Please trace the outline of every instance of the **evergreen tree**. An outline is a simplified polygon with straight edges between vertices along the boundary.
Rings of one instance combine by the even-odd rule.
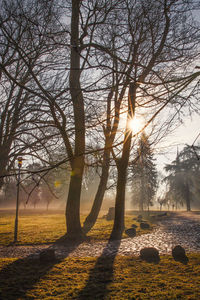
[[[172,163],[165,166],[165,170],[170,173],[165,179],[168,182],[169,186],[168,190],[167,195],[173,195],[174,202],[177,208],[178,203],[186,203],[187,212],[191,210],[191,201],[194,200],[200,191],[199,186],[200,165],[197,154],[200,150],[200,146],[196,146],[195,149],[191,148],[190,146],[186,146],[180,153],[181,154],[177,153],[176,159]]]
[[[152,152],[151,146],[145,133],[142,133],[141,137],[137,151],[137,157],[136,161],[132,166],[132,187],[133,197],[132,201],[135,206],[136,203],[139,207],[139,211],[143,211],[145,206],[149,211],[149,208],[152,204],[153,196],[155,195],[157,187],[157,172],[156,167],[154,161],[153,150]]]

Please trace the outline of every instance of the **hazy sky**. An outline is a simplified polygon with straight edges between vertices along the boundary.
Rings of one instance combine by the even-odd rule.
[[[165,164],[169,163],[176,158],[177,150],[177,146],[180,153],[181,149],[182,150],[185,144],[192,145],[194,141],[200,132],[200,115],[196,114],[192,114],[194,116],[185,118],[185,123],[180,126],[172,133],[168,136],[166,138],[160,145],[160,154],[156,155],[158,168],[162,171],[163,168]],[[200,138],[199,136],[195,143],[195,145],[200,142]]]

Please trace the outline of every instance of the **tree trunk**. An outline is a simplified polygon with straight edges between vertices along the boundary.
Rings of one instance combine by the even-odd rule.
[[[178,202],[176,200],[176,205],[175,208],[177,212],[178,206]]]
[[[73,239],[78,239],[83,237],[83,233],[81,228],[80,219],[80,201],[82,181],[84,166],[85,138],[85,122],[84,105],[83,96],[80,84],[80,70],[79,27],[79,12],[80,0],[72,0],[72,6],[71,29],[71,49],[70,72],[70,92],[72,100],[73,106],[74,115],[75,135],[75,144],[74,155],[72,163],[72,170],[70,180],[68,196],[66,208],[66,216],[67,234],[68,238]]]
[[[100,211],[104,196],[106,189],[109,173],[111,147],[112,147],[116,134],[119,122],[119,113],[121,100],[119,102],[115,103],[115,115],[112,129],[111,126],[111,101],[113,94],[113,90],[111,90],[108,96],[107,101],[107,123],[105,131],[104,129],[105,139],[105,148],[103,156],[102,173],[101,175],[99,184],[91,210],[84,223],[83,230],[86,234],[93,227],[96,221]],[[126,81],[121,91],[119,99],[122,99],[125,93],[128,82]],[[127,73],[127,79],[130,74],[131,69],[131,67]]]
[[[80,220],[80,199],[81,193],[82,179],[82,175],[79,170],[83,169],[83,167],[81,167],[81,163],[83,166],[83,161],[82,157],[77,157],[79,158],[75,158],[74,166],[75,165],[80,166],[74,168],[71,173],[71,174],[68,197],[66,209],[66,218],[67,232],[67,236],[71,239],[75,239],[73,240],[79,239],[83,237]]]
[[[1,176],[3,177],[0,177],[0,191],[3,186],[4,184],[4,178],[3,176],[5,176],[7,172],[6,167],[8,163],[9,159],[9,153],[11,145],[10,143],[4,143],[2,147],[0,147],[0,176]]]
[[[124,222],[125,202],[125,197],[126,177],[126,173],[128,164],[121,158],[119,162],[118,161],[118,166],[117,171],[118,169],[117,188],[116,194],[115,211],[114,225],[113,227],[110,239],[113,240],[120,240],[124,229]]]
[[[1,189],[2,188],[4,184],[3,177],[1,177],[0,180],[0,191]],[[4,176],[6,174],[2,172],[2,175],[0,175],[1,176]]]
[[[143,146],[141,146],[141,147],[140,151],[141,150],[139,159],[141,168],[141,176],[140,181],[141,179],[140,192],[140,196],[139,207],[139,211],[142,212],[144,211],[144,196],[145,198],[144,191],[145,187],[144,178],[144,174],[143,169],[144,165],[143,160]]]
[[[190,192],[188,183],[186,183],[185,189],[185,193],[186,205],[187,211],[191,211],[191,206],[190,201],[191,203],[190,198]]]
[[[124,224],[125,202],[125,191],[126,185],[127,169],[129,160],[131,145],[132,136],[132,132],[128,126],[128,121],[134,117],[135,108],[136,86],[135,84],[131,83],[129,88],[128,101],[128,109],[126,129],[124,138],[124,142],[122,152],[122,157],[116,161],[118,174],[117,183],[116,199],[115,206],[115,214],[114,223],[112,231],[110,238],[112,240],[116,240],[121,239],[122,234],[124,229]]]
[[[102,169],[102,173],[100,179],[100,180],[97,191],[91,210],[84,223],[83,230],[86,233],[90,231],[90,230],[94,225],[96,221],[100,211],[104,196],[106,189],[109,173],[109,168],[110,154],[110,150],[105,150],[104,155],[104,160]]]
[[[143,173],[141,176],[141,181],[140,194],[139,209],[140,212],[143,212],[144,208],[144,186]]]

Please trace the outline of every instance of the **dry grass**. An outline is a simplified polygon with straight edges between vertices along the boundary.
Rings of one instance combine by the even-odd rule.
[[[67,258],[62,261],[51,264],[41,265],[38,261],[34,262],[27,260],[5,259],[0,259],[0,285],[2,288],[0,294],[0,299],[4,299],[8,300],[15,299],[96,299],[196,299],[200,299],[200,255],[194,254],[190,254],[188,266],[174,261],[170,256],[161,257],[160,264],[152,264],[144,262],[135,257],[123,257],[117,256],[113,262],[113,258]]]
[[[18,244],[46,244],[54,242],[61,237],[66,233],[66,225],[64,212],[59,211],[55,212],[51,211],[48,212],[44,211],[39,211],[41,212],[27,210],[27,211],[21,210],[19,217]],[[7,245],[13,242],[14,230],[14,226],[15,216],[14,211],[0,211],[0,245]],[[106,240],[109,238],[113,225],[113,221],[108,221],[102,218],[99,218],[96,223],[92,230],[88,233],[88,237],[89,237],[93,240]],[[130,228],[132,224],[138,225],[137,231],[137,235],[140,235],[149,231],[150,230],[141,230],[138,223],[134,220],[132,220],[134,216],[127,215],[125,218],[125,224],[126,228]],[[81,219],[82,223],[86,216],[82,214]],[[128,237],[124,232],[123,237],[124,238]]]
[[[23,299],[46,299],[44,300],[65,299],[143,299],[200,299],[200,254],[189,254],[189,263],[185,265],[175,261],[171,256],[162,256],[159,264],[147,263],[134,256],[125,257],[116,255],[116,257],[66,257],[65,259],[43,264],[37,259],[0,258],[0,299],[4,300]],[[19,230],[20,244],[50,243],[61,237],[65,232],[65,222],[64,213],[60,212],[33,212],[28,211],[21,212],[19,220]],[[5,245],[10,243],[13,239],[14,213],[8,212],[2,212],[0,216],[0,233],[1,243]],[[112,222],[104,219],[98,219],[97,223],[90,234],[92,240],[105,240],[108,238],[112,228]],[[130,227],[132,223],[138,223],[132,220],[132,216],[126,216],[126,227]],[[143,233],[139,230],[137,234]]]

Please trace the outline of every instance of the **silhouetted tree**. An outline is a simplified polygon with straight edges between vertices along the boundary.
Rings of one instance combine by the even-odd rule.
[[[87,0],[48,1],[30,0],[27,7],[25,2],[15,2],[21,4],[17,9],[17,16],[12,9],[12,22],[18,29],[18,22],[23,30],[20,37],[25,35],[25,41],[32,44],[28,47],[15,41],[15,36],[6,31],[2,32],[24,64],[31,77],[31,84],[23,85],[19,79],[15,79],[6,64],[0,63],[1,69],[5,76],[31,95],[38,106],[37,112],[39,119],[35,123],[40,129],[43,125],[54,129],[60,136],[64,145],[71,169],[69,189],[66,208],[66,217],[67,233],[70,238],[80,238],[84,236],[80,223],[80,202],[88,140],[95,129],[99,134],[103,153],[101,178],[91,213],[86,220],[91,228],[94,224],[99,212],[106,187],[109,173],[110,156],[111,150],[115,160],[118,174],[116,204],[116,215],[112,237],[119,237],[123,230],[124,224],[124,210],[126,175],[130,154],[132,133],[127,125],[126,131],[121,134],[117,131],[120,118],[120,113],[128,111],[128,119],[133,117],[135,107],[148,111],[149,119],[146,126],[169,104],[179,111],[185,102],[190,103],[192,97],[187,97],[182,93],[198,77],[200,73],[191,74],[185,66],[192,63],[197,57],[196,48],[199,42],[198,27],[193,21],[191,11],[194,5],[185,1],[165,0],[158,1],[150,0],[137,1]],[[32,65],[33,59],[39,54],[39,59],[36,66]],[[53,11],[58,9],[60,13],[55,16]],[[130,87],[128,98],[126,92]],[[117,144],[119,148],[113,149]],[[96,143],[93,150],[96,151]]]
[[[186,146],[181,152],[177,154],[176,160],[169,164],[165,166],[165,170],[170,174],[164,179],[168,182],[169,188],[167,194],[172,194],[177,208],[177,202],[185,202],[187,211],[191,211],[191,202],[194,198],[196,193],[199,193],[199,188],[196,183],[199,177],[200,173],[200,164],[195,152],[190,146]],[[200,148],[196,146],[194,150],[199,154]]]
[[[148,108],[150,116],[146,126],[168,105],[179,106],[179,102],[182,97],[182,92],[200,74],[198,71],[189,81],[178,78],[177,73],[173,75],[174,70],[178,67],[182,69],[185,63],[184,59],[179,60],[180,56],[180,48],[182,58],[187,56],[185,49],[185,43],[190,35],[191,24],[187,23],[187,30],[183,16],[190,18],[188,13],[191,7],[186,3],[181,1],[178,6],[176,1],[162,0],[164,1],[150,1],[134,2],[130,1],[126,2],[127,6],[128,20],[127,28],[130,35],[130,44],[133,45],[133,50],[130,56],[130,61],[133,61],[135,66],[132,75],[132,85],[133,89],[131,93],[129,88],[129,95],[132,94],[128,99],[128,112],[127,120],[134,115],[130,113],[130,102],[134,103],[143,108]],[[124,214],[126,177],[131,145],[131,140],[132,134],[127,127],[124,134],[124,143],[119,155],[114,154],[118,173],[116,198],[115,215],[113,230],[111,234],[111,239],[119,239],[124,229]],[[192,50],[189,45],[188,51]],[[181,100],[181,107],[184,105]],[[172,45],[177,45],[177,47],[172,47]],[[191,51],[191,57],[194,58]],[[181,30],[184,26],[184,31]]]

